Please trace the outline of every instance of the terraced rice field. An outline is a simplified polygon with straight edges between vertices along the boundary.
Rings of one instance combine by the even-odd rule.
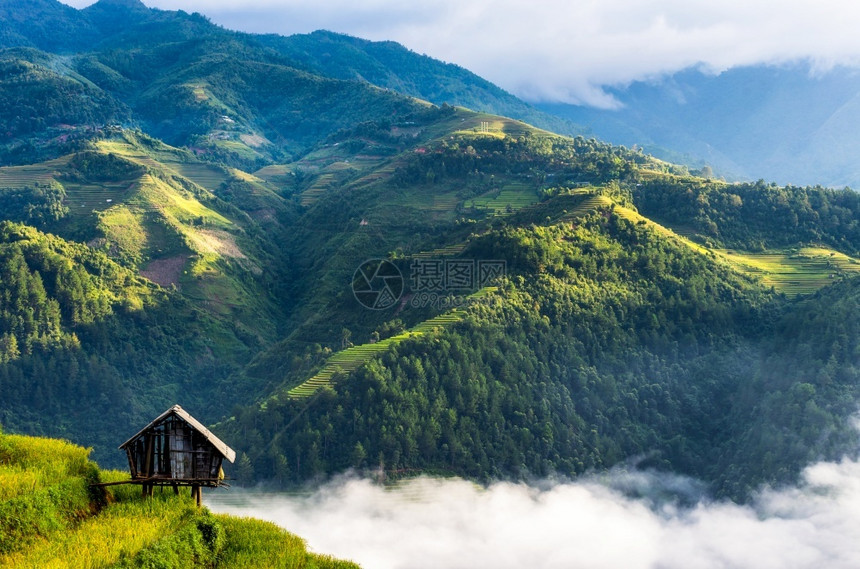
[[[330,189],[335,180],[335,175],[332,173],[325,173],[320,175],[310,187],[301,194],[301,205],[308,206],[316,202],[324,193]]]
[[[320,371],[308,380],[288,391],[288,397],[295,399],[305,398],[311,396],[321,389],[327,387],[331,387],[337,375],[354,371],[374,357],[385,352],[391,346],[409,338],[421,336],[439,328],[443,328],[460,321],[464,313],[457,308],[446,313],[423,322],[403,333],[375,343],[364,344],[345,349],[332,355]],[[486,287],[468,297],[474,299],[483,298],[495,291],[496,287]]]
[[[451,212],[455,210],[461,199],[455,194],[444,194],[442,195],[434,195],[432,199],[432,205],[430,209],[435,212]]]
[[[542,135],[557,136],[537,128],[513,119],[506,118],[479,113],[477,114],[471,114],[458,124],[459,130],[454,131],[454,134],[465,136],[493,136],[498,138],[502,138],[506,136],[517,137],[527,133]],[[482,129],[481,123],[487,123],[486,131]]]
[[[404,160],[397,158],[391,159],[388,157],[382,157],[375,163],[367,164],[367,173],[351,183],[351,187],[355,188],[365,186],[384,180],[389,179],[394,173],[397,168],[404,165]]]
[[[172,163],[168,165],[180,175],[211,191],[217,190],[220,185],[225,182],[228,178],[227,174],[220,169],[207,164],[189,163]]]
[[[144,152],[130,144],[117,141],[100,141],[97,145],[99,149],[104,152],[113,153],[144,166],[160,169],[163,165]]]
[[[65,204],[69,209],[69,214],[77,216],[89,216],[95,211],[103,211],[115,205],[123,203],[130,191],[136,184],[136,182],[122,182],[120,183],[110,183],[101,185],[91,184],[75,184],[65,183],[66,195]]]
[[[715,250],[719,256],[741,271],[760,278],[762,283],[788,295],[810,294],[829,284],[842,275],[860,272],[860,260],[848,256],[832,250],[820,247],[805,247],[799,249],[770,251],[758,253],[743,252],[734,250]]]
[[[33,165],[4,167],[0,168],[0,187],[19,188],[31,185],[35,182],[46,183],[51,181],[59,169],[66,165],[68,161],[68,157],[58,159]]]
[[[518,210],[538,202],[538,196],[534,189],[525,183],[508,183],[499,192],[491,192],[482,196],[465,201],[464,207],[473,208],[490,210],[493,215],[503,215],[514,212]]]
[[[417,253],[411,257],[415,259],[431,259],[450,256],[455,256],[461,253],[466,248],[466,243],[462,243],[441,248],[435,249],[431,251]]]
[[[592,212],[600,207],[611,206],[614,202],[608,197],[600,195],[592,195],[588,197],[575,207],[569,211],[565,217],[569,218],[582,216]]]
[[[253,173],[257,177],[265,181],[278,186],[292,185],[294,182],[293,170],[291,166],[285,165],[269,165]]]

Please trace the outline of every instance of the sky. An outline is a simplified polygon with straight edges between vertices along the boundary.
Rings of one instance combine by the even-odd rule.
[[[615,100],[602,89],[606,86],[623,86],[633,81],[653,79],[695,65],[715,74],[732,66],[809,60],[815,72],[824,72],[836,65],[860,65],[860,3],[843,0],[438,0],[407,2],[399,0],[143,0],[150,7],[203,13],[222,26],[249,32],[291,34],[326,29],[372,40],[394,40],[415,51],[464,67],[529,101],[581,103],[605,108],[616,106]],[[93,3],[89,0],[63,0],[76,8]]]
[[[486,489],[461,479],[418,478],[392,491],[363,479],[345,478],[329,483],[306,496],[214,491],[205,494],[205,504],[214,511],[267,519],[306,539],[311,550],[352,560],[369,569],[463,569],[475,567],[565,569],[827,569],[855,569],[860,566],[860,464],[850,460],[815,464],[805,470],[802,483],[795,487],[761,491],[749,505],[708,501],[695,481],[672,475],[618,471],[596,478],[584,478],[574,482],[531,485],[497,482]]]

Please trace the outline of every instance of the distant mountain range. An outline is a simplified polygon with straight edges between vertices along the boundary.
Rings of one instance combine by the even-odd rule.
[[[716,175],[732,180],[768,180],[782,184],[860,187],[860,71],[842,67],[820,72],[803,61],[792,65],[737,67],[715,75],[694,67],[653,81],[635,82],[627,86],[607,89],[622,106],[613,110],[556,103],[529,104],[467,70],[411,51],[396,42],[375,42],[326,31],[291,36],[238,34],[218,27],[200,15],[150,9],[138,0],[102,0],[80,11],[54,0],[1,0],[0,5],[0,47],[33,47],[49,52],[66,53],[155,41],[177,41],[205,37],[211,41],[236,42],[261,50],[292,68],[331,78],[363,81],[437,104],[445,103],[514,118],[561,134],[592,136],[611,143],[638,147],[658,157],[698,169],[708,165]]]
[[[374,42],[321,30],[311,34],[290,36],[245,34],[229,31],[213,24],[199,14],[151,9],[138,0],[101,0],[82,10],[76,10],[55,0],[0,0],[0,47],[34,47],[48,52],[65,53],[105,48],[109,46],[128,48],[137,45],[159,41],[180,41],[196,38],[244,44],[245,50],[258,49],[290,67],[331,78],[363,81],[437,104],[445,103],[523,120],[542,128],[569,135],[588,134],[585,130],[565,119],[539,110],[464,68],[415,53],[394,42]]]
[[[693,68],[650,82],[640,82],[608,91],[623,105],[615,111],[560,104],[537,105],[545,111],[562,116],[589,128],[599,138],[618,144],[641,146],[661,157],[700,166],[708,164],[718,173],[732,179],[764,179],[782,184],[860,187],[860,71],[841,67],[818,73],[809,63],[799,63],[792,65],[739,67],[714,75]]]

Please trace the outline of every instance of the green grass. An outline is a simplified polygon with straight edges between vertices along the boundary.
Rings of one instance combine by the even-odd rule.
[[[133,557],[142,550],[155,544],[166,534],[170,535],[178,531],[185,520],[192,515],[195,508],[189,497],[157,495],[150,500],[140,498],[126,499],[105,507],[98,515],[90,517],[75,526],[54,533],[49,539],[36,542],[24,549],[0,559],[0,566],[19,567],[107,567]]]
[[[116,245],[129,256],[139,262],[143,259],[148,242],[148,235],[141,215],[137,215],[124,205],[120,205],[111,208],[100,215],[99,225],[108,240]]]
[[[338,560],[328,556],[308,552],[304,540],[271,523],[251,518],[238,518],[222,515],[215,516],[225,529],[226,543],[220,557],[220,566],[250,569],[268,569],[277,567],[328,569],[358,569],[357,565],[347,561]]]
[[[302,539],[270,523],[251,519],[212,514],[196,507],[187,488],[176,496],[171,489],[157,489],[153,497],[145,500],[138,485],[111,486],[100,490],[91,488],[90,482],[126,480],[129,474],[116,471],[100,471],[87,458],[89,451],[64,441],[0,434],[0,553],[0,568],[193,568],[274,567],[356,569],[355,564],[308,552]]]
[[[321,389],[330,388],[340,375],[354,371],[374,357],[387,351],[389,347],[409,338],[422,336],[460,321],[464,314],[457,308],[443,314],[425,321],[402,333],[374,343],[369,343],[351,347],[333,354],[316,374],[304,382],[294,387],[287,392],[288,398],[299,399],[311,396]],[[486,287],[468,297],[472,299],[483,298],[497,289],[493,287]]]
[[[5,557],[19,551],[30,550],[50,537],[73,527],[81,519],[85,518],[91,511],[92,498],[88,484],[97,479],[98,471],[87,459],[89,451],[62,441],[0,434],[0,476],[4,483],[0,498],[0,567],[11,566],[4,561]]]

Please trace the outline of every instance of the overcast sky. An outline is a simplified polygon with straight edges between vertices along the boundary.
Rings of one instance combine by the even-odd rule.
[[[860,3],[843,0],[481,0],[427,0],[420,2],[389,0],[143,0],[150,7],[201,12],[225,27],[254,32],[273,32],[286,35],[326,29],[374,40],[395,40],[417,52],[464,66],[529,101],[546,100],[613,106],[601,87],[657,77],[695,64],[714,72],[738,65],[809,59],[818,71],[825,71],[835,64],[860,65]],[[88,0],[64,0],[79,8],[92,3]]]

